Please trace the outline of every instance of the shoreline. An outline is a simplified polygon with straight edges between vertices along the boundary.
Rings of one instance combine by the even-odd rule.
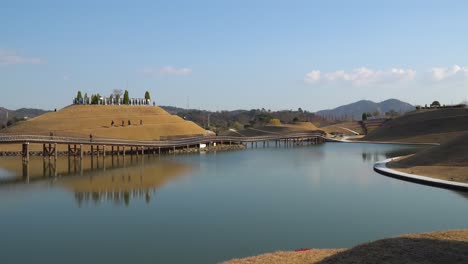
[[[431,186],[436,187],[447,189],[451,189],[455,190],[468,192],[468,183],[464,183],[460,182],[444,180],[428,176],[412,174],[399,171],[388,167],[387,163],[402,157],[396,157],[377,162],[374,165],[374,171],[375,171],[383,175],[402,180]]]

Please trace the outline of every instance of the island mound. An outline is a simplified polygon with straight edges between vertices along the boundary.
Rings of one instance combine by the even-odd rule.
[[[292,124],[287,124],[267,125],[259,127],[249,127],[242,130],[229,130],[222,133],[224,135],[234,136],[253,137],[258,136],[281,135],[293,133],[311,133],[309,132],[325,133],[313,124],[309,122],[296,122]]]
[[[51,135],[51,133],[55,136],[87,137],[90,135],[97,138],[107,138],[141,140],[158,140],[171,137],[183,137],[204,135],[205,130],[194,123],[183,119],[178,116],[169,114],[161,108],[156,106],[139,105],[72,105],[55,112],[50,112],[17,124],[1,131],[4,134]]]

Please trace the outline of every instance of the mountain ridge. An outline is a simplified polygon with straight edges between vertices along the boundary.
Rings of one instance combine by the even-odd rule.
[[[369,100],[360,100],[349,104],[343,105],[337,107],[332,109],[328,109],[317,111],[316,114],[325,117],[331,117],[341,119],[352,118],[356,120],[360,120],[363,113],[371,113],[378,112],[382,115],[393,110],[398,113],[403,113],[411,111],[415,109],[413,105],[410,104],[397,99],[392,98],[377,103],[373,101]]]

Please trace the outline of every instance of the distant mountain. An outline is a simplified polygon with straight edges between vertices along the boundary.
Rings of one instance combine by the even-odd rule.
[[[327,110],[323,110],[316,112],[317,115],[325,117],[346,118],[350,118],[352,117],[356,120],[360,120],[362,116],[362,113],[373,113],[378,111],[382,116],[386,113],[392,111],[392,110],[399,113],[403,113],[414,110],[415,108],[414,106],[408,103],[395,99],[389,99],[378,103],[367,100],[363,100],[353,103],[337,107],[337,108]]]
[[[32,118],[40,115],[50,111],[48,111],[40,109],[27,108],[23,108],[16,110],[11,110],[1,107],[0,108],[0,126],[6,123],[7,121],[7,112],[8,114],[8,119],[11,120],[27,118]]]

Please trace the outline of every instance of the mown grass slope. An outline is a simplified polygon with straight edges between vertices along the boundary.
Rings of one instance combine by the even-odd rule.
[[[50,112],[15,125],[6,129],[0,131],[3,134],[23,134],[48,135],[52,132],[55,136],[80,136],[87,137],[91,134],[97,138],[139,139],[140,140],[157,140],[161,137],[174,136],[178,136],[201,135],[205,133],[204,129],[192,122],[187,121],[175,115],[171,115],[159,107],[153,106],[145,106],[109,105],[105,106],[101,105],[74,105],[64,108],[56,112]],[[114,126],[110,126],[112,121],[114,121]],[[127,124],[130,120],[131,125]],[[142,126],[139,121],[143,122]]]
[[[411,112],[397,118],[388,121],[381,127],[369,133],[363,140],[374,141],[412,142],[425,143],[438,143],[460,136],[463,132],[468,131],[468,109],[441,109],[418,111]]]
[[[249,128],[235,132],[233,131],[228,131],[222,134],[226,135],[251,137],[254,136],[259,136],[278,135],[291,133],[310,132],[323,132],[315,126],[309,122],[297,122],[293,124],[269,125],[263,127]]]

